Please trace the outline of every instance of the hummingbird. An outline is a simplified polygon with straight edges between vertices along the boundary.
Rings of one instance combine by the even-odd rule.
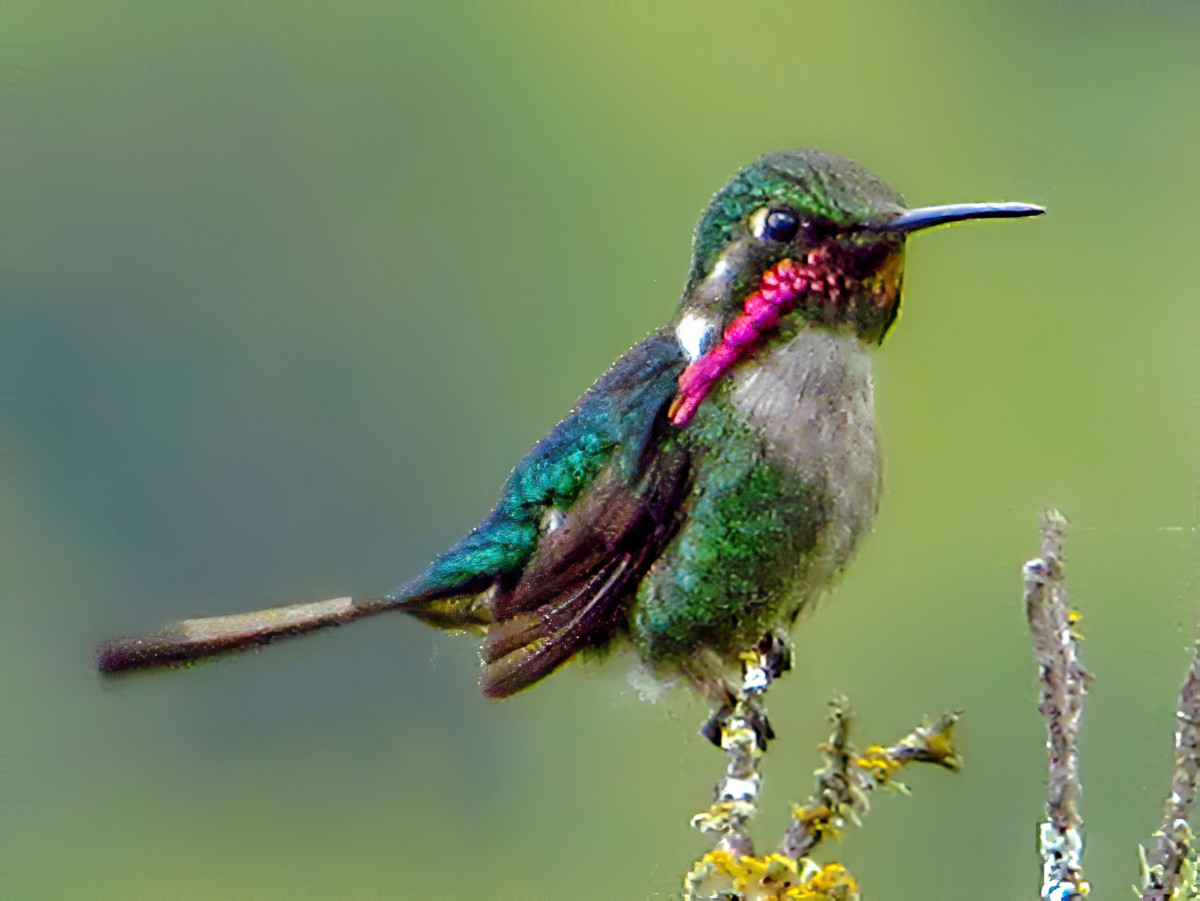
[[[582,652],[629,645],[652,676],[684,681],[716,701],[728,696],[728,677],[742,651],[792,626],[845,568],[876,517],[881,487],[881,456],[874,415],[871,355],[889,333],[900,311],[905,244],[913,232],[964,220],[1036,216],[1045,209],[1026,203],[969,203],[909,208],[896,190],[859,164],[827,152],[801,149],[767,153],[741,170],[711,198],[694,232],[690,269],[671,320],[620,357],[514,468],[492,510],[465,537],[436,557],[422,574],[377,598],[331,600],[176,622],[147,637],[115,639],[99,648],[96,665],[104,673],[183,664],[388,611],[403,611],[443,631],[481,633],[481,693],[503,699],[539,681]]]

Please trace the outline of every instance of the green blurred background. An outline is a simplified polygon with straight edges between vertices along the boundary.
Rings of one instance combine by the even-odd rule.
[[[670,314],[686,269],[690,232],[705,200],[738,167],[768,149],[813,145],[855,157],[899,187],[914,204],[1012,198],[1045,203],[1052,213],[1038,222],[978,224],[919,237],[910,246],[905,315],[877,361],[877,401],[886,450],[887,488],[877,529],[831,602],[796,632],[800,664],[771,699],[777,731],[760,834],[767,843],[783,830],[788,800],[807,794],[830,694],[850,694],[865,742],[899,737],[922,713],[962,707],[965,773],[911,772],[912,799],[889,795],[835,848],[872,899],[1032,897],[1045,755],[1019,589],[1019,565],[1036,551],[1035,511],[1052,501],[1072,516],[1070,585],[1085,614],[1085,660],[1097,674],[1083,733],[1089,866],[1100,898],[1124,897],[1167,790],[1174,697],[1193,634],[1200,555],[1196,537],[1200,442],[1197,174],[1200,7],[1193,3],[689,3],[399,3],[368,5],[4,4],[2,296],[0,311],[3,603],[0,636],[0,895],[25,898],[670,898],[702,842],[686,822],[706,801],[723,759],[694,734],[704,709],[684,696],[644,704],[625,678],[632,661],[573,667],[503,705],[477,696],[475,645],[390,617],[183,673],[104,683],[89,668],[96,640],[185,616],[386,589],[411,575],[485,511],[510,466],[611,360]]]

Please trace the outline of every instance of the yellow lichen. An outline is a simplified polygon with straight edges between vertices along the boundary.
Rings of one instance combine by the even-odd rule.
[[[926,747],[934,762],[952,769],[958,769],[961,765],[961,758],[957,749],[953,743],[953,723],[946,728],[927,737]]]
[[[762,857],[743,856],[737,857],[726,851],[716,850],[705,855],[689,875],[688,885],[689,891],[732,891],[736,897],[756,901],[783,901],[787,899],[802,899],[806,901],[851,901],[858,898],[857,883],[840,864],[832,863],[822,867],[807,859],[797,861],[779,854],[769,854]]]
[[[864,754],[858,758],[856,762],[857,766],[867,772],[880,784],[888,783],[894,772],[901,768],[901,764],[893,758],[883,746],[877,744],[870,746]]]
[[[738,822],[743,822],[754,814],[754,806],[745,800],[737,799],[716,802],[705,811],[694,816],[691,821],[692,826],[704,832],[716,831],[725,832]]]
[[[1083,635],[1080,626],[1083,619],[1083,614],[1080,610],[1072,608],[1068,610],[1067,619],[1068,628],[1072,640],[1078,642],[1083,641]]]
[[[811,807],[795,804],[792,807],[792,818],[803,824],[810,833],[819,838],[829,837],[836,839],[841,837],[839,826],[843,817],[825,804],[819,804]]]
[[[832,863],[827,865],[801,887],[809,894],[792,894],[785,897],[800,898],[854,899],[858,898],[859,890],[856,881],[840,864]]]
[[[722,749],[727,750],[734,747],[747,747],[755,757],[761,756],[762,750],[758,745],[757,736],[750,726],[740,724],[736,726],[726,726],[721,733]]]

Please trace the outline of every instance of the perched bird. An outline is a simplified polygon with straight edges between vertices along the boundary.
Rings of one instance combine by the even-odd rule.
[[[810,149],[767,153],[740,171],[711,199],[694,233],[691,267],[677,308],[669,322],[622,356],[513,470],[496,505],[475,529],[435,559],[421,575],[380,598],[333,600],[174,623],[148,638],[120,638],[100,648],[97,661],[103,673],[175,665],[391,610],[403,611],[441,629],[483,633],[481,691],[490,698],[504,698],[537,682],[581,651],[620,642],[631,645],[652,675],[681,676],[716,699],[738,654],[768,633],[789,627],[847,564],[877,513],[881,463],[873,409],[871,350],[883,341],[899,314],[906,237],[914,231],[963,220],[1038,215],[1042,208],[1021,203],[974,203],[909,209],[895,189],[853,161]]]

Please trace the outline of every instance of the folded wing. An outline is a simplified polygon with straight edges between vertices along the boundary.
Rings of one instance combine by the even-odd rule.
[[[674,438],[666,413],[686,360],[673,335],[659,331],[628,352],[583,396],[570,415],[541,440],[513,471],[495,508],[477,528],[433,562],[421,577],[389,595],[407,611],[440,628],[484,628],[482,691],[490,697],[506,697],[544,677],[581,649],[603,644],[622,623],[628,596],[675,531],[688,481],[687,451]]]

